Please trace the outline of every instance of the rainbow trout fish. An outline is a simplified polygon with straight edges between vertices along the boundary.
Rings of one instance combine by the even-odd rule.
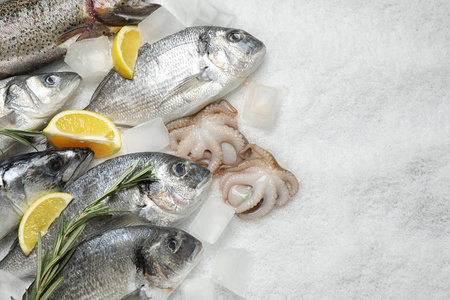
[[[0,79],[29,72],[44,66],[62,57],[67,49],[58,46],[67,40],[79,34],[78,40],[106,35],[116,32],[121,26],[137,24],[160,6],[149,0],[8,0],[4,2],[0,1]]]

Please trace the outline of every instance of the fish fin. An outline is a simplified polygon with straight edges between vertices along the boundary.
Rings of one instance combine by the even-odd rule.
[[[125,213],[113,215],[108,222],[102,226],[102,232],[113,230],[118,228],[142,225],[147,224],[141,221],[140,221],[137,215],[137,212],[133,212],[129,213]]]
[[[71,38],[75,36],[81,34],[81,35],[88,29],[85,27],[80,27],[65,33],[59,37],[57,41],[56,40],[56,45],[58,46],[62,44]]]
[[[111,35],[115,33],[120,30],[121,26],[109,26],[102,24],[97,24],[86,27],[79,27],[75,29],[65,33],[58,38],[56,45],[58,46],[75,36],[78,35],[77,41],[80,41],[84,39],[90,38],[94,38],[99,37],[103,35]]]
[[[142,286],[134,291],[119,299],[122,300],[142,300],[149,299],[145,294],[144,287],[145,286]]]
[[[87,28],[78,38],[77,41],[80,41],[84,39],[91,38],[96,38],[105,35],[111,35],[117,32],[121,29],[121,26],[108,26],[103,24],[99,24],[92,27]]]
[[[192,75],[186,78],[177,85],[170,94],[165,97],[160,103],[160,107],[162,105],[176,95],[182,93],[186,93],[192,90],[194,90],[198,88],[204,84],[205,80],[202,76],[203,72],[199,72],[198,74]]]
[[[13,230],[5,236],[0,240],[0,253],[5,254],[1,256],[0,256],[0,260],[4,258],[2,256],[7,255],[18,243],[18,228],[16,228]]]

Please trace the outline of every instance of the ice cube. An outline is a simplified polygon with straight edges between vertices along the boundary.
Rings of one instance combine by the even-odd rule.
[[[222,10],[218,7],[216,2],[211,1],[207,0],[198,0],[197,7],[195,11],[197,20],[196,19],[195,24],[205,24],[221,26],[228,26],[234,18],[234,15],[231,14]]]
[[[252,258],[250,253],[243,249],[231,248],[233,249],[221,249],[216,254],[212,277],[220,284],[238,295],[243,296],[250,273],[250,269],[252,262]]]
[[[196,18],[195,11],[197,4],[197,0],[157,0],[153,1],[158,4],[159,4],[170,12],[177,19],[185,26],[191,26],[193,22],[194,22]]]
[[[276,117],[280,103],[280,97],[281,91],[278,89],[273,87],[267,86],[252,82],[247,87],[247,96],[244,106],[242,117],[244,121],[253,126],[267,129],[272,127],[276,118]]]
[[[182,295],[182,300],[215,300],[216,298],[214,284],[210,278],[195,278],[193,279],[185,280],[180,287]]]
[[[153,43],[165,37],[175,33],[185,28],[183,24],[169,11],[163,7],[160,7],[153,13],[142,21],[138,25],[142,38],[142,43]]]
[[[11,296],[17,299],[21,299],[27,288],[27,285],[23,281],[9,273],[0,269],[0,300],[11,300]]]
[[[149,151],[159,151],[163,149],[169,145],[169,135],[168,131],[163,122],[161,118],[156,118],[149,121],[127,130],[122,133],[122,145],[124,152],[131,153]]]
[[[189,230],[191,234],[195,236],[201,240],[208,242],[209,244],[213,244],[217,241],[224,230],[234,215],[234,209],[228,205],[217,199],[211,198],[205,203],[198,213],[194,220],[190,225]]]
[[[139,125],[121,132],[122,144],[120,151],[113,155],[105,158],[95,159],[91,162],[89,168],[92,168],[109,159],[127,154],[139,152],[160,151],[167,147],[169,144],[169,134],[161,118],[156,118]]]
[[[105,76],[107,72],[109,72],[113,66],[111,52],[111,45],[107,36],[103,36],[98,38],[87,39],[71,44],[69,47],[64,61],[76,72],[85,79],[88,78],[100,78]]]

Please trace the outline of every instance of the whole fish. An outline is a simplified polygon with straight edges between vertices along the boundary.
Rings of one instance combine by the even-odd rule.
[[[111,210],[131,211],[127,213],[117,214],[111,217],[101,217],[89,222],[84,231],[81,240],[109,229],[121,227],[151,223],[157,225],[168,226],[173,225],[184,219],[197,208],[203,202],[212,180],[212,176],[209,170],[187,159],[159,152],[149,152],[147,153],[136,153],[117,157],[109,160],[91,169],[69,186],[64,192],[74,195],[75,199],[67,206],[62,215],[72,216],[81,211],[89,204],[103,194],[120,176],[125,170],[140,158],[138,169],[141,169],[150,162],[154,165],[153,170],[158,180],[146,182],[127,188],[115,193],[105,201]],[[0,263],[0,269],[7,271],[20,278],[26,278],[35,275],[37,264],[37,251],[32,251],[29,256],[25,256],[19,246],[15,245]],[[56,233],[56,220],[43,238],[43,249],[51,247]]]
[[[170,228],[151,226],[138,226],[118,229],[106,232],[84,242],[77,247],[73,255],[60,274],[65,278],[49,299],[65,300],[104,299],[112,300],[127,299],[167,299],[172,292],[195,265],[201,256],[203,248],[202,243],[192,236],[181,230]]]
[[[81,78],[78,74],[70,72],[57,72],[37,75],[22,75],[0,80],[0,130],[7,129],[19,129],[23,130],[32,129],[41,129],[61,108],[67,101],[78,87],[81,80]],[[6,151],[16,142],[7,136],[0,135],[0,149]],[[0,45],[3,44],[0,37]]]
[[[48,64],[65,55],[66,49],[57,46],[68,39],[80,33],[78,40],[108,34],[118,30],[120,26],[138,23],[160,6],[149,0],[10,0],[0,4],[0,79],[14,75],[26,73]]]
[[[145,44],[140,49],[136,64],[133,80],[128,80],[120,76],[116,71],[112,70],[101,83],[93,95],[90,103],[85,109],[105,115],[118,125],[126,127],[135,126],[156,117],[161,117],[165,123],[180,117],[194,113],[210,103],[220,98],[240,85],[261,63],[265,54],[265,47],[263,43],[245,31],[234,29],[215,27],[191,27],[151,44]]]
[[[0,240],[2,238],[18,226],[23,215],[30,205],[41,196],[53,192],[60,191],[71,183],[83,173],[87,168],[93,157],[93,151],[86,148],[66,148],[68,149],[50,150],[20,155],[6,159],[0,162]]]

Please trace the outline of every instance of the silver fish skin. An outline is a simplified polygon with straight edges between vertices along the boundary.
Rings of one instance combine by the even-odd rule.
[[[116,71],[112,70],[101,83],[93,95],[90,103],[85,109],[105,115],[118,125],[125,127],[131,127],[160,116],[165,123],[186,115],[193,114],[208,104],[222,97],[240,85],[246,77],[253,73],[262,62],[266,51],[263,43],[243,30],[217,27],[189,27],[184,30],[162,39],[152,44],[145,44],[140,48],[134,74],[133,80],[128,80],[120,76]]]
[[[66,51],[64,47],[56,47],[66,40],[76,35],[81,34],[78,40],[112,33],[118,30],[119,26],[137,24],[160,6],[149,0],[10,0],[0,4],[0,79],[19,74],[24,74],[46,65],[62,57]]]
[[[81,78],[78,74],[71,72],[56,72],[43,74],[14,76],[0,81],[0,129],[19,129],[23,130],[32,129],[40,129],[45,126],[48,122],[62,107],[70,98],[76,90],[81,82]],[[6,151],[16,142],[7,136],[0,135],[0,149]]]
[[[137,226],[113,230],[94,237],[78,245],[73,255],[61,273],[64,278],[61,284],[48,299],[82,300],[87,299],[107,299],[111,300],[128,299],[167,299],[172,292],[200,259],[203,249],[202,243],[191,235],[179,229],[153,226]]]
[[[15,228],[18,226],[23,215],[30,205],[41,196],[53,192],[61,191],[82,174],[87,168],[93,157],[93,151],[86,148],[67,149],[51,150],[40,152],[29,153],[13,157],[0,161],[0,239],[4,237]]]
[[[81,211],[86,206],[104,193],[127,168],[140,159],[138,170],[150,162],[154,165],[153,170],[158,180],[144,183],[122,190],[114,194],[105,201],[111,210],[121,210],[130,211],[130,213],[116,214],[112,217],[102,217],[89,222],[80,238],[82,240],[109,229],[149,223],[162,226],[172,226],[184,219],[203,203],[212,180],[212,176],[209,170],[187,159],[164,153],[154,152],[136,153],[117,157],[109,160],[91,169],[79,178],[63,191],[76,197],[67,207],[61,215],[72,216]],[[37,253],[33,250],[28,257],[24,255],[19,245],[15,245],[0,263],[0,268],[20,278],[28,278],[36,275],[37,259]],[[43,249],[52,247],[56,231],[56,220],[50,227],[47,233],[43,238]]]

